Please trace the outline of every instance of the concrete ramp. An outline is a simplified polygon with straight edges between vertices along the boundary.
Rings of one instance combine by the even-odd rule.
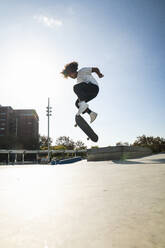
[[[132,159],[127,159],[123,161],[118,161],[118,163],[131,164],[151,164],[149,165],[156,164],[165,164],[165,153],[160,153],[158,154],[152,155],[140,158]]]
[[[165,248],[165,162],[165,154],[159,154],[143,158],[122,160],[90,162],[83,160],[74,164],[54,166],[44,165],[0,166],[0,248],[111,248]]]

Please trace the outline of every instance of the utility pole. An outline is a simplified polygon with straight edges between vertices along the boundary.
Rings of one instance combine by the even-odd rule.
[[[48,163],[50,160],[50,139],[49,141],[50,137],[50,130],[49,132],[50,128],[50,117],[52,114],[51,115],[52,111],[52,109],[51,111],[52,107],[50,107],[50,100],[48,97],[48,106],[46,108],[46,113],[48,114],[46,114],[48,118]]]
[[[18,117],[16,117],[16,133],[15,134],[16,136],[15,149],[17,149],[18,135]],[[15,161],[14,161],[16,164],[17,160],[17,153],[15,153]]]

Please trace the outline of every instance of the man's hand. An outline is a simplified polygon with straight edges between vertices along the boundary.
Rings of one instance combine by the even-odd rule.
[[[101,73],[97,76],[99,76],[99,78],[103,78],[105,76]]]

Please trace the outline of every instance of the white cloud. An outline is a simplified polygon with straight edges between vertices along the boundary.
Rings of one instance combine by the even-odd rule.
[[[60,27],[64,24],[63,23],[62,21],[58,19],[54,19],[53,17],[49,17],[44,15],[35,15],[34,18],[38,22],[46,26],[51,28]]]

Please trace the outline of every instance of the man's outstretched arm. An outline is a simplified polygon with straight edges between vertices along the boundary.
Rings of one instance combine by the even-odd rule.
[[[95,72],[98,76],[100,78],[104,77],[104,76],[97,67],[93,67],[92,70],[92,72]]]

